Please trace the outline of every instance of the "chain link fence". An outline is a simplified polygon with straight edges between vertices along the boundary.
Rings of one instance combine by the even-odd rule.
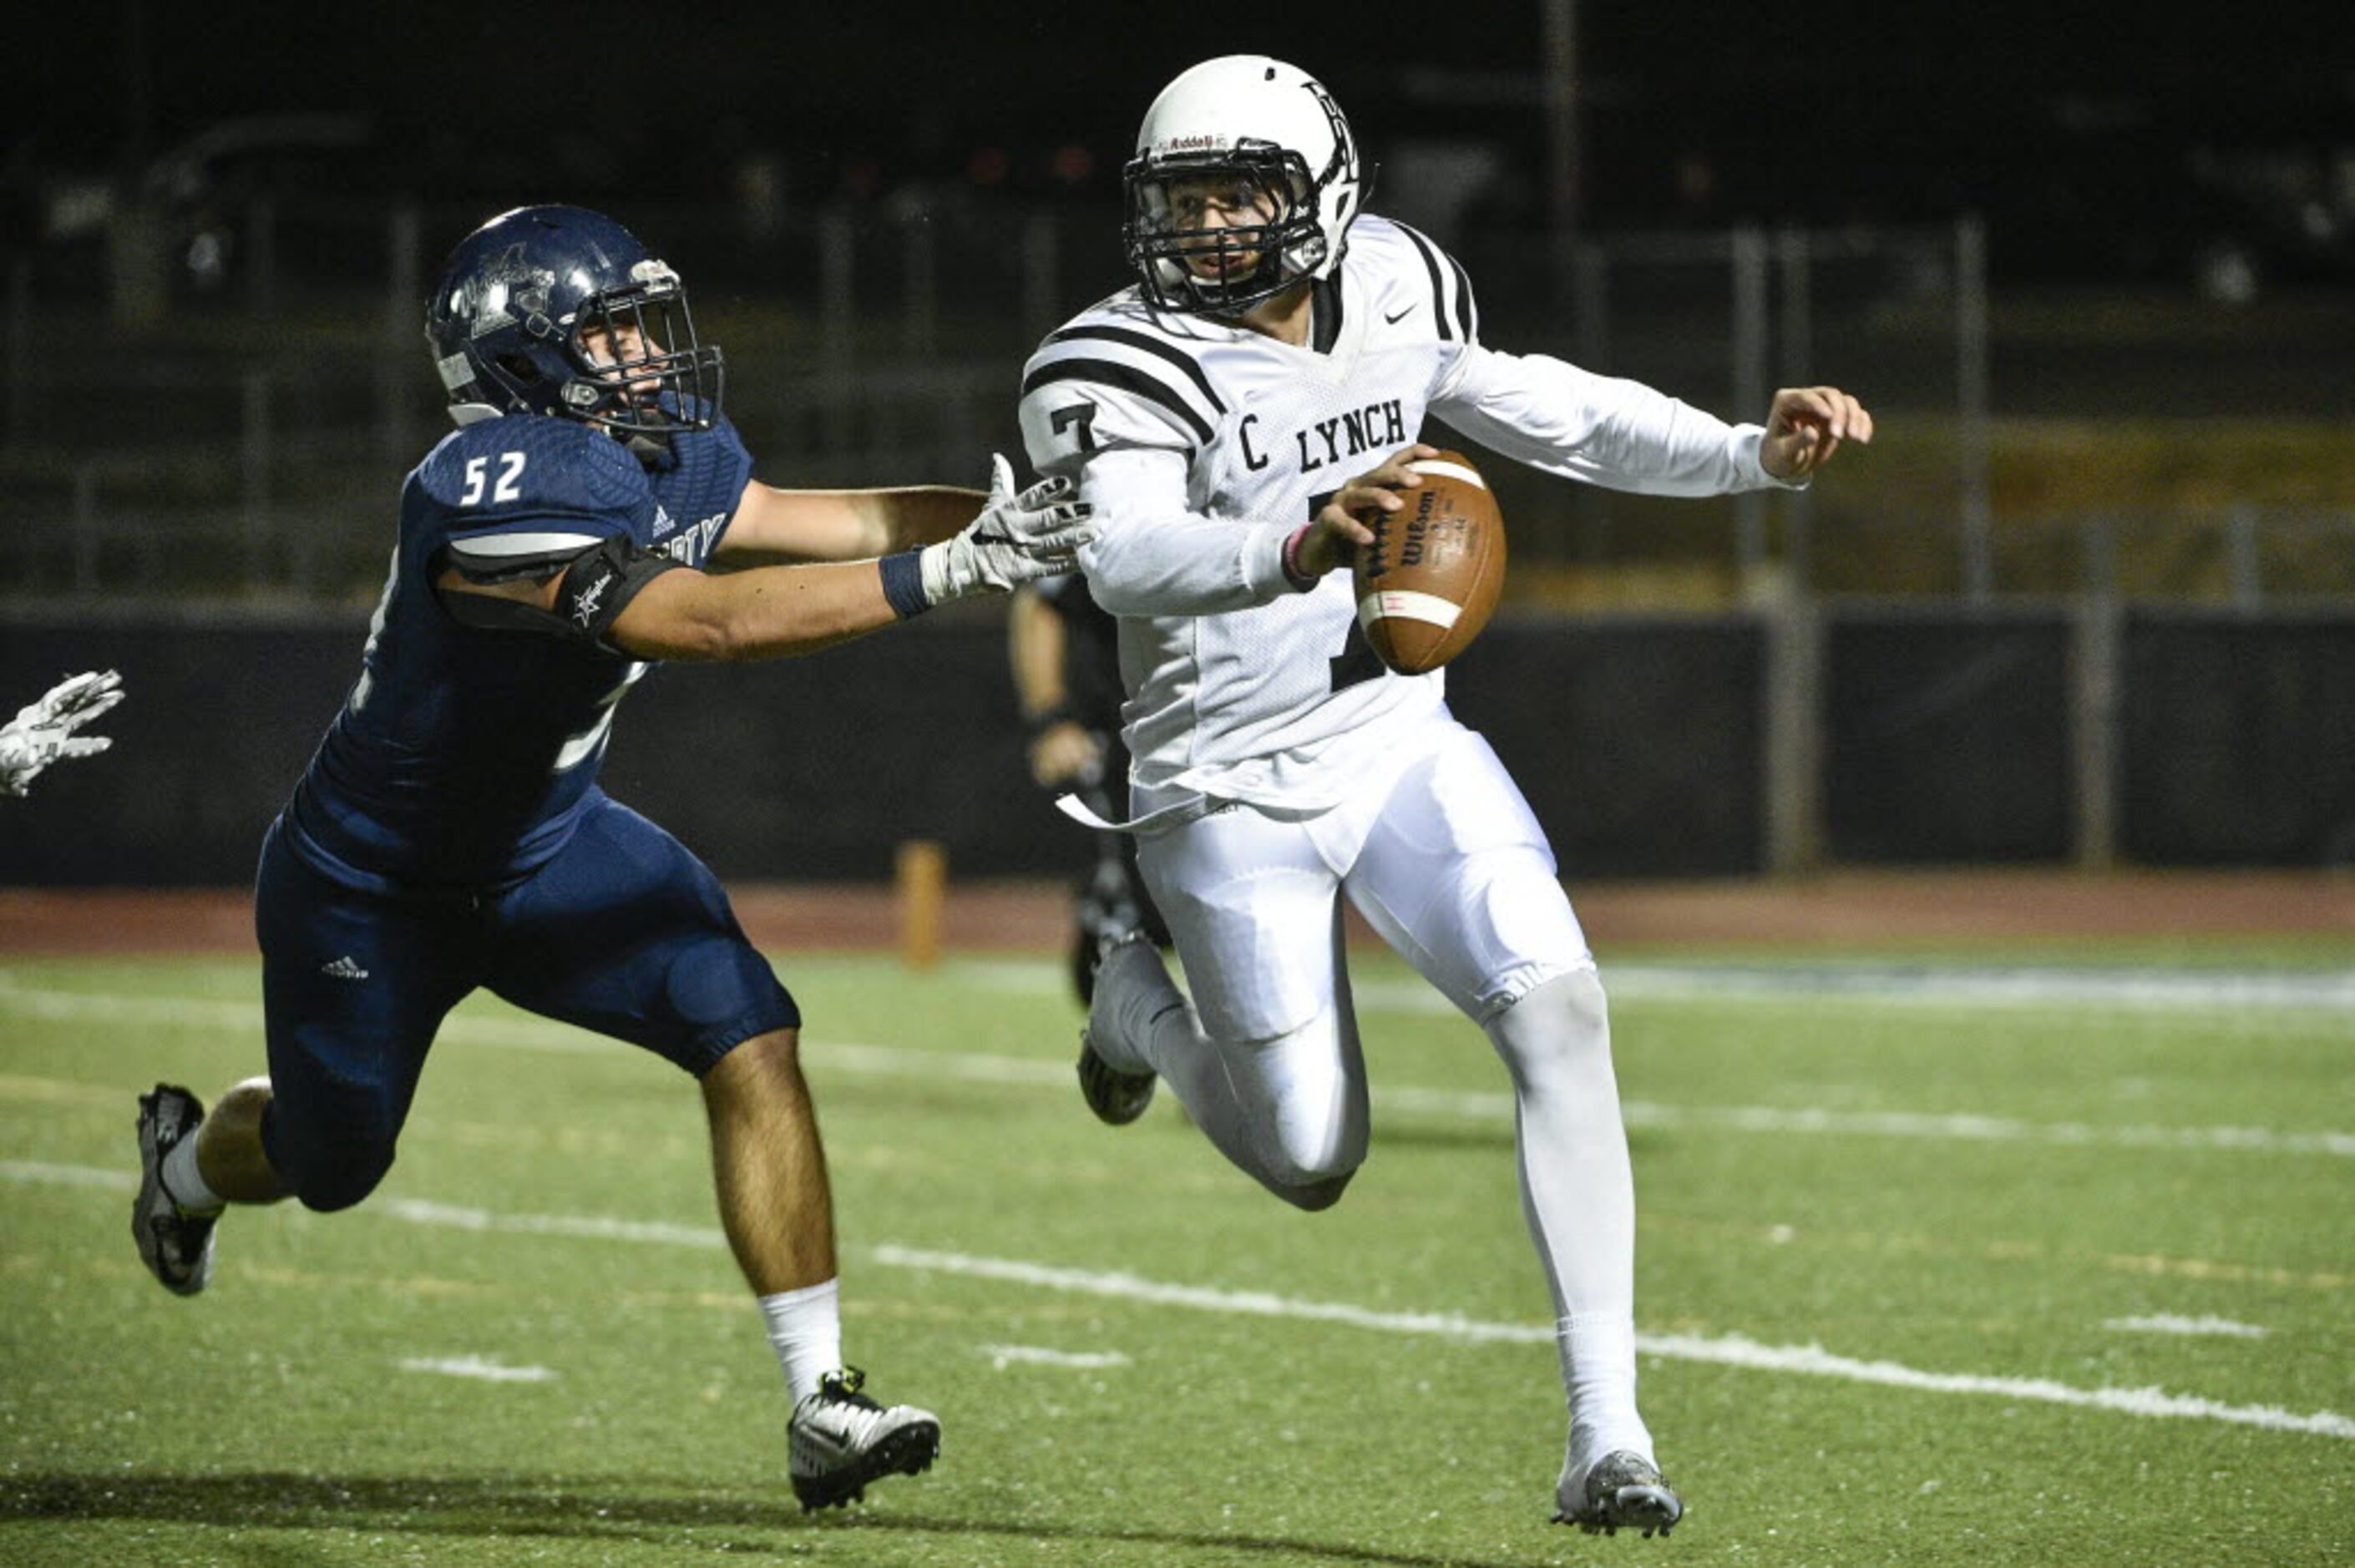
[[[1889,433],[1913,431],[1901,493],[1870,482],[1883,452],[1838,471],[1816,493],[1668,502],[1569,485],[1498,461],[1490,471],[1515,529],[1516,589],[1523,600],[1582,607],[1720,606],[1787,596],[2115,595],[2238,604],[2355,593],[2355,513],[2244,505],[1996,514],[1990,476],[1991,386],[1985,237],[1966,221],[1945,228],[1602,235],[1559,246],[1490,232],[1444,236],[1476,281],[1487,341],[1644,380],[1729,417],[1756,418],[1775,386],[1829,379],[1867,392]],[[144,255],[128,261],[97,238],[18,258],[6,278],[0,505],[14,547],[0,566],[0,593],[346,600],[376,592],[400,477],[444,427],[420,331],[423,283],[442,249],[483,215],[471,209],[265,200],[182,229],[137,228]],[[982,482],[988,451],[1018,450],[1013,417],[1020,365],[1039,337],[1082,304],[1123,285],[1115,212],[1089,206],[1024,205],[950,187],[905,189],[867,206],[789,214],[759,205],[623,215],[688,274],[705,332],[730,355],[730,409],[772,483]]]

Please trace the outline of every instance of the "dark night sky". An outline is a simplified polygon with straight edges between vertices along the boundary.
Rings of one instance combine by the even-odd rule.
[[[1535,3],[1435,7],[1429,37],[1380,22],[1401,11],[1366,5],[962,6],[951,20],[915,21],[937,5],[730,7],[618,5],[181,6],[96,0],[69,23],[54,8],[10,31],[40,65],[12,81],[9,175],[110,168],[138,125],[155,152],[236,114],[321,111],[366,115],[372,145],[336,175],[346,188],[475,195],[556,179],[591,195],[656,182],[677,200],[723,193],[731,160],[751,149],[781,153],[803,189],[824,190],[847,158],[872,157],[893,174],[953,172],[978,144],[1041,149],[1076,141],[1116,160],[1157,86],[1195,58],[1252,48],[1283,55],[1328,80],[1376,154],[1394,136],[1483,134],[1539,158],[1539,112],[1513,90],[1535,69],[1540,37]],[[2149,4],[2037,5],[1998,0],[1967,9],[1829,0],[1800,6],[1587,0],[1580,12],[1593,207],[1636,217],[1661,197],[1676,151],[1701,147],[1751,201],[1826,213],[1953,205],[2006,182],[2080,135],[2355,134],[2355,56],[2337,5],[2291,0],[2159,27]],[[128,37],[136,14],[145,35],[146,115],[135,114]]]

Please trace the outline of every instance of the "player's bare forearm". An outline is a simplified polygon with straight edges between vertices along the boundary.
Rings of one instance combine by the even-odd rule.
[[[638,659],[702,662],[745,662],[809,653],[872,632],[901,619],[884,593],[881,572],[874,561],[766,567],[717,575],[687,570],[667,571],[646,585],[614,620],[606,637],[611,645]]]
[[[986,493],[956,486],[932,485],[866,493],[883,518],[890,532],[891,550],[915,547],[949,539],[968,524],[989,500]]]
[[[730,567],[788,562],[837,562],[866,559],[949,538],[969,523],[987,501],[984,493],[955,486],[922,486],[852,491],[785,491],[753,482],[749,483],[714,557]]]
[[[1068,699],[1063,670],[1066,637],[1061,616],[1029,588],[1014,593],[1008,604],[1009,662],[1017,694],[1026,719],[1062,706]]]
[[[884,594],[880,567],[872,560],[836,564],[764,567],[718,575],[685,568],[665,571],[644,586],[616,617],[603,637],[609,645],[637,659],[693,662],[738,662],[807,653],[865,634],[900,619]],[[478,585],[450,569],[436,583],[442,593],[513,600],[543,611],[554,626],[562,576]]]

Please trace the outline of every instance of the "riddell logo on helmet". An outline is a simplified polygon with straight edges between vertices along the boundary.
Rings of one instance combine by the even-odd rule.
[[[1189,136],[1172,138],[1162,144],[1162,151],[1171,153],[1203,150],[1223,145],[1223,138],[1210,134],[1197,134]]]

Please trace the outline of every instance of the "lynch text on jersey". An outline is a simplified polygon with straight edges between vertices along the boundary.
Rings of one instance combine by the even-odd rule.
[[[1409,442],[1401,399],[1391,398],[1311,424],[1294,432],[1298,450],[1300,471],[1305,473],[1378,450],[1387,452]],[[1251,429],[1260,417],[1253,413],[1244,417],[1238,429],[1249,468],[1255,471],[1267,466],[1269,458],[1258,450]]]

